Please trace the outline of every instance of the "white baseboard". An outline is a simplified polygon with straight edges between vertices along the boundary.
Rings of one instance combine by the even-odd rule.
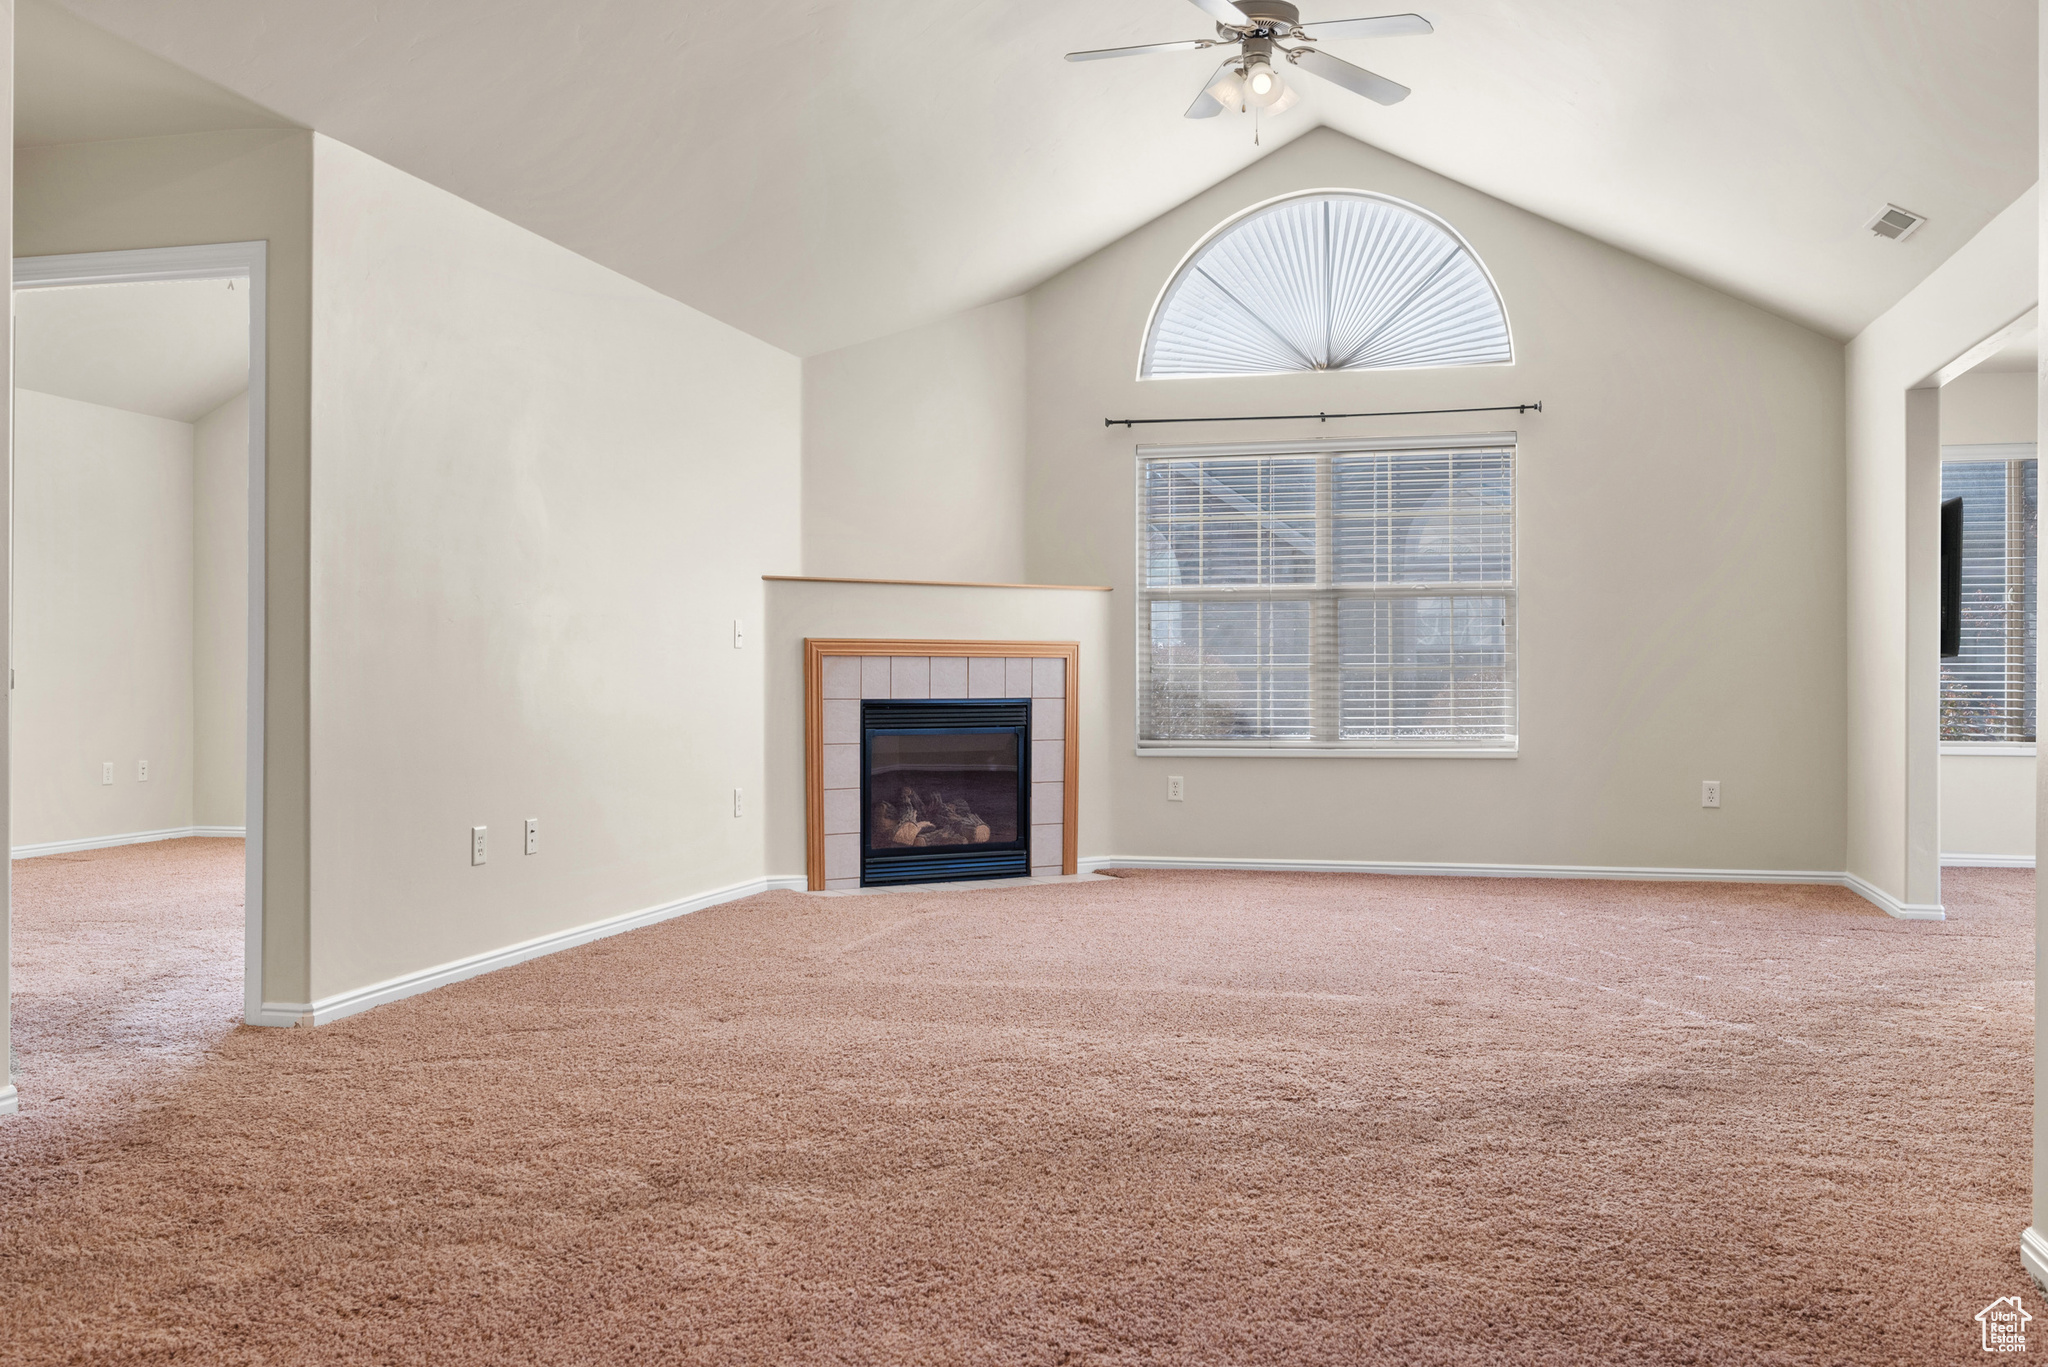
[[[1902,904],[1852,874],[1836,871],[1704,869],[1642,867],[1427,863],[1384,861],[1330,861],[1169,857],[1100,857],[1078,860],[1079,870],[1091,873],[1114,867],[1295,872],[1366,873],[1409,876],[1573,879],[1800,884],[1815,884],[1848,887],[1897,919],[1944,920],[1942,907]]]
[[[2036,867],[2035,856],[2007,855],[1944,854],[1939,858],[1942,867],[1983,867],[2032,869]]]
[[[246,838],[245,828],[238,826],[189,826],[178,828],[12,846],[11,859],[22,859],[53,854],[77,852],[168,840],[199,837],[222,838]]]
[[[1703,869],[1602,866],[1514,865],[1501,864],[1162,857],[1117,857],[1079,860],[1086,872],[1108,867],[1305,872],[1367,873],[1412,876],[1588,879],[1639,881],[1703,881],[1840,884],[1843,874],[1824,871]]]
[[[682,900],[594,922],[307,1003],[264,1002],[260,1012],[246,1023],[262,1026],[323,1025],[370,1008],[613,935],[644,927],[709,907],[774,890],[804,890],[807,881],[802,877],[776,876],[752,880]]]
[[[11,1115],[19,1113],[19,1099],[17,1089],[11,1082],[0,1087],[0,1115]]]
[[[2022,1265],[2034,1280],[2048,1290],[2048,1239],[2031,1226],[2024,1230],[2021,1241],[2020,1254]]]
[[[1414,876],[1728,882],[1841,886],[1851,889],[1896,919],[1945,920],[1942,907],[1901,903],[1855,875],[1833,871],[1484,864],[1122,856],[1085,858],[1077,861],[1079,873],[1096,873],[1108,868],[1140,868],[1242,871],[1360,873]],[[265,1002],[248,1024],[264,1026],[322,1025],[370,1008],[613,935],[770,890],[804,891],[808,883],[801,874],[760,878],[671,903],[606,919],[307,1003]]]
[[[1911,904],[1898,901],[1882,890],[1853,873],[1845,873],[1839,876],[1841,885],[1851,889],[1896,919],[1913,920],[1942,921],[1946,919],[1944,908],[1938,904]]]

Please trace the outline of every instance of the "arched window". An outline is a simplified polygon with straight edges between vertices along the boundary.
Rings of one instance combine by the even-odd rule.
[[[1147,331],[1139,375],[1143,378],[1504,364],[1514,359],[1503,305],[1488,273],[1463,239],[1443,221],[1410,204],[1366,192],[1319,190],[1259,206],[1220,226],[1188,256],[1159,299]]]

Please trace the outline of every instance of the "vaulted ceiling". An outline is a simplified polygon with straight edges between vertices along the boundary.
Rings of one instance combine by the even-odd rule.
[[[42,146],[244,128],[293,127],[294,123],[68,14],[49,0],[18,0],[15,9],[15,145]]]
[[[1414,96],[1389,108],[1304,80],[1307,99],[1255,135],[1249,117],[1181,118],[1217,59],[1205,51],[1067,65],[1064,50],[1208,35],[1210,22],[1186,0],[757,0],[740,8],[699,0],[179,0],[62,0],[65,8],[277,115],[336,137],[783,348],[810,355],[1020,292],[1321,123],[1841,337],[1852,336],[2035,181],[2035,0],[1421,0],[1433,37],[1331,43],[1331,51],[1413,86]],[[1862,227],[1888,201],[1929,217],[1907,242],[1882,242]],[[1304,21],[1379,12],[1370,0],[1304,0]]]

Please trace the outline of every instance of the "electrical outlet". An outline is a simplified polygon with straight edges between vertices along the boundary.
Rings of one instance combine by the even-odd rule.
[[[138,759],[137,764],[137,782],[146,782],[149,778],[149,762],[145,759]]]
[[[113,762],[103,762],[102,779],[102,785],[112,785],[115,781],[115,766]]]
[[[743,789],[735,788],[732,792],[732,814],[734,818],[742,818],[744,813],[743,800]]]
[[[743,622],[736,618],[733,622],[733,647],[737,649],[744,649],[744,639]]]
[[[481,825],[472,827],[472,866],[479,866],[486,863],[487,855],[487,827]]]
[[[1184,801],[1184,776],[1173,775],[1167,778],[1167,800],[1172,801]]]
[[[1704,780],[1702,786],[1702,808],[1719,808],[1721,804],[1721,782],[1717,780]]]
[[[538,851],[538,818],[528,818],[525,823],[525,855],[536,855]]]

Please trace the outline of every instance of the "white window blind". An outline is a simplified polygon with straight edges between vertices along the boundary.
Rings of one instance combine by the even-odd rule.
[[[2029,458],[1944,461],[1941,497],[1963,499],[1960,658],[1941,661],[1941,735],[1943,742],[2033,742],[2036,735],[2037,461]]]
[[[1259,207],[1223,225],[1184,262],[1155,307],[1141,361],[1141,377],[1245,374],[1504,364],[1514,358],[1509,327],[1498,292],[1481,262],[1450,226],[1412,205],[1366,192],[1318,191]]]
[[[1158,750],[1496,750],[1515,745],[1516,731],[1513,440],[1491,437],[1460,442],[1343,449],[1198,448],[1144,453],[1140,461],[1139,745]]]

